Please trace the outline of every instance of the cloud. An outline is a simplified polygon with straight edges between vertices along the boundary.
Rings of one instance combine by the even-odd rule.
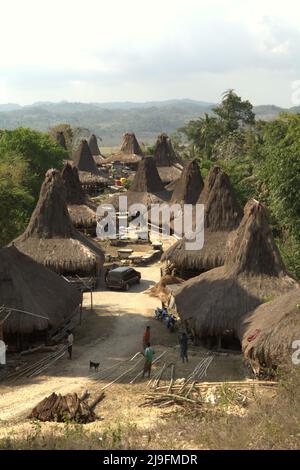
[[[0,31],[0,42],[5,45],[0,56],[0,74],[2,83],[0,101],[11,101],[30,102],[40,99],[96,101],[128,99],[141,100],[191,96],[201,99],[217,100],[218,96],[213,96],[221,83],[228,83],[237,90],[244,89],[247,95],[255,100],[262,95],[261,84],[270,82],[266,89],[265,102],[276,96],[276,88],[281,90],[280,100],[288,102],[290,92],[290,80],[300,78],[300,26],[298,2],[288,0],[284,3],[265,1],[213,0],[209,2],[198,0],[171,0],[144,2],[134,0],[120,1],[85,0],[85,4],[68,0],[50,2],[11,0],[4,5],[3,17],[7,18]],[[13,31],[10,19],[14,22]],[[252,76],[251,82],[246,78]]]

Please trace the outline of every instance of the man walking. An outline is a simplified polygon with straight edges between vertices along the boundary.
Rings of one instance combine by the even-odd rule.
[[[185,359],[187,363],[188,361],[188,337],[186,333],[187,332],[182,332],[182,333],[179,339],[180,349],[180,353],[183,364]]]
[[[69,356],[69,359],[72,360],[72,351],[74,339],[74,337],[71,331],[69,330],[67,330],[67,348]]]
[[[144,378],[146,373],[148,373],[148,378],[150,378],[151,368],[152,366],[153,356],[155,352],[151,347],[149,342],[147,345],[147,346],[144,351],[145,360],[143,373],[142,377]]]

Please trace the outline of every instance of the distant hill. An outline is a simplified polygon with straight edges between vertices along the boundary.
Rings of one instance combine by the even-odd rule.
[[[134,131],[140,141],[149,144],[153,143],[159,133],[166,132],[170,134],[187,123],[189,120],[197,118],[206,112],[210,114],[215,104],[211,103],[187,99],[179,100],[157,101],[143,103],[131,102],[89,103],[73,103],[64,101],[59,103],[41,102],[25,106],[21,106],[17,104],[0,104],[0,128],[13,129],[20,126],[29,127],[45,131],[54,125],[63,122],[67,122],[72,126],[78,126],[87,128],[103,139],[103,146],[114,146],[119,145],[123,133],[127,131]],[[287,110],[273,105],[256,106],[254,110],[258,119],[270,120],[275,118],[279,113]],[[291,108],[292,112],[299,112],[299,108]]]

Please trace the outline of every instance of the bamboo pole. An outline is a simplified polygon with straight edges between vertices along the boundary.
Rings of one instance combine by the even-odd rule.
[[[166,353],[168,351],[164,351],[163,353],[156,358],[153,362],[153,364],[157,363]],[[140,371],[136,376],[135,378],[130,381],[130,384],[134,383],[137,378],[142,375],[143,371]]]

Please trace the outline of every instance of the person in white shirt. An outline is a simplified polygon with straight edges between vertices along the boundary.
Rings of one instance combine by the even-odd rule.
[[[69,330],[67,330],[67,342],[68,348],[67,348],[69,356],[69,359],[72,360],[72,351],[74,339],[74,337],[71,331]]]
[[[1,341],[0,339],[0,365],[6,366],[6,354],[7,346],[2,339]]]

